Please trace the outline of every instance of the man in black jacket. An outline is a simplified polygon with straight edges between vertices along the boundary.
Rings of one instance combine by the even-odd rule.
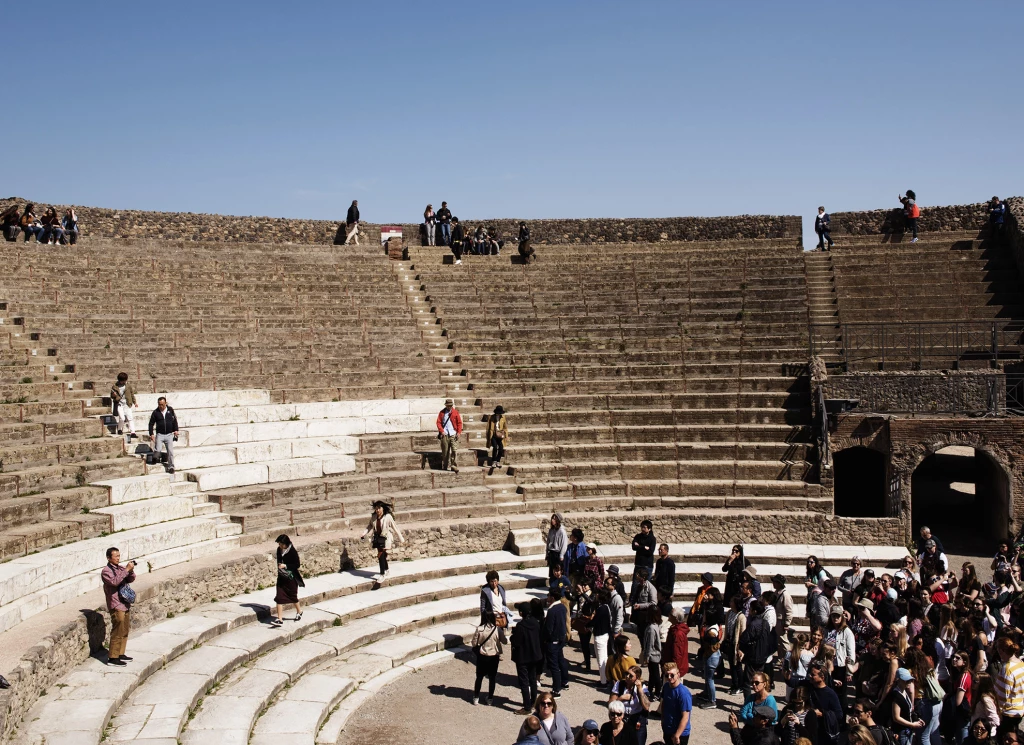
[[[516,714],[522,716],[530,714],[538,693],[538,682],[544,657],[541,641],[540,622],[532,615],[529,602],[522,602],[515,605],[522,618],[513,628],[511,634],[511,657],[516,666],[517,676],[523,699],[523,706]]]
[[[347,213],[346,222],[346,234],[345,245],[352,243],[358,246],[358,225],[360,217],[357,200],[353,200]]]
[[[153,449],[159,458],[161,446],[165,446],[167,453],[167,472],[174,474],[173,443],[177,440],[178,432],[178,423],[173,408],[168,406],[166,398],[162,396],[158,400],[158,408],[153,411],[150,418],[148,428],[149,434],[153,442]]]
[[[436,220],[440,223],[441,227],[442,243],[447,246],[451,246],[451,230],[452,214],[445,201],[442,200],[441,207],[437,212],[435,216]]]
[[[454,225],[454,229],[451,235],[451,240],[450,245],[455,258],[455,264],[461,264],[465,241],[464,228],[460,225],[458,217],[453,217],[451,220],[452,225]]]
[[[546,656],[552,681],[552,693],[555,698],[560,698],[562,690],[568,687],[568,664],[565,658],[563,649],[567,639],[567,607],[561,602],[562,596],[558,589],[551,589],[548,596],[548,610],[544,621],[543,634]]]

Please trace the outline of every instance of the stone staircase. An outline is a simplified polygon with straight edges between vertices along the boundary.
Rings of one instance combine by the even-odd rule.
[[[815,354],[823,359],[827,365],[840,363],[842,357],[842,332],[840,324],[838,299],[835,286],[835,278],[831,252],[827,251],[813,251],[804,253],[805,270],[807,279],[809,320],[814,338]]]

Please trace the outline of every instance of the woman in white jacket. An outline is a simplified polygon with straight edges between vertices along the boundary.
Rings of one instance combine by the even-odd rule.
[[[373,503],[373,512],[361,540],[372,534],[371,544],[373,548],[377,550],[380,573],[375,579],[380,580],[388,576],[389,572],[387,553],[394,545],[393,538],[397,537],[400,543],[404,544],[405,540],[392,515],[390,506],[379,500]]]
[[[827,624],[823,630],[824,636],[823,643],[835,648],[836,654],[832,676],[833,682],[841,701],[845,700],[845,691],[848,668],[856,664],[856,644],[853,632],[847,625],[846,616],[842,606],[835,605],[830,608],[830,614]]]

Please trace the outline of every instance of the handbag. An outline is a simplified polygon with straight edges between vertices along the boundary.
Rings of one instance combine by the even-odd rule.
[[[501,628],[506,628],[508,625],[508,620],[507,615],[503,612],[495,614],[495,626],[500,629]]]
[[[379,550],[386,550],[386,544],[387,538],[382,534],[377,534],[375,533],[371,540],[371,545],[374,549]]]
[[[122,601],[128,605],[133,604],[136,600],[136,593],[127,582],[123,582],[118,589],[118,594]]]

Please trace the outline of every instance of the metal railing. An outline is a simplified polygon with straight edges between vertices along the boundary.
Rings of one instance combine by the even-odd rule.
[[[823,386],[818,386],[818,396],[817,405],[819,410],[817,419],[819,455],[820,470],[822,474],[829,472],[832,467],[832,457],[830,449],[829,430],[829,421]]]
[[[877,322],[830,324],[809,324],[810,356],[839,356],[846,371],[885,370],[887,365],[904,369],[950,368],[959,369],[962,362],[989,362],[993,368],[999,360],[1022,359],[1021,346],[1024,335],[1024,320],[993,320],[989,321],[963,321]]]

